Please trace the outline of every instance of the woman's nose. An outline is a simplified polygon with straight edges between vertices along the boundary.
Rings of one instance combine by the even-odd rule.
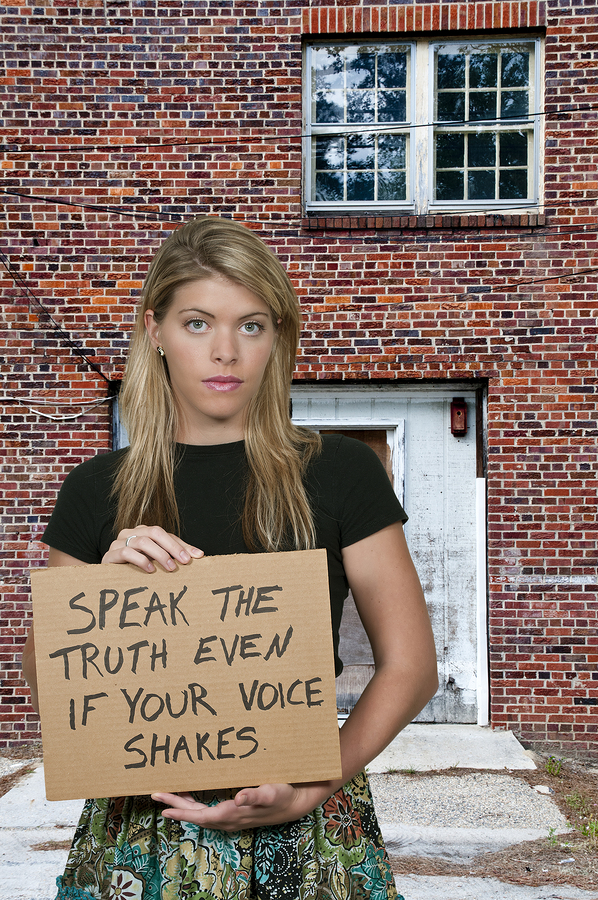
[[[212,347],[212,359],[223,364],[230,364],[236,360],[238,356],[238,350],[236,342],[233,336],[224,331],[216,331],[214,335]]]

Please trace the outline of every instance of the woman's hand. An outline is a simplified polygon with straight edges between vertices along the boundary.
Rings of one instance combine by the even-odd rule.
[[[155,562],[167,571],[174,571],[178,564],[188,564],[192,558],[200,558],[204,555],[203,551],[189,544],[158,526],[139,525],[132,529],[123,529],[102,559],[102,563],[122,564],[128,562],[149,573],[155,572]]]
[[[250,828],[274,825],[296,820],[308,814],[341,787],[340,783],[318,782],[294,785],[290,784],[265,784],[258,787],[241,789],[232,799],[224,800],[213,806],[208,806],[192,799],[190,794],[153,793],[151,798],[168,806],[163,812],[164,817],[192,823],[205,828],[232,832]]]

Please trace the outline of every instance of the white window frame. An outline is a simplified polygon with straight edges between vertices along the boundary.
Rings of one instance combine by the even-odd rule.
[[[419,215],[469,212],[480,213],[523,213],[538,209],[543,178],[543,42],[541,37],[533,35],[506,36],[500,35],[478,36],[449,36],[433,39],[402,40],[399,34],[372,40],[326,40],[319,37],[305,46],[304,65],[304,138],[303,149],[304,171],[304,204],[307,212],[320,212],[330,214],[393,212]],[[434,199],[435,93],[435,54],[439,48],[450,44],[458,48],[498,44],[502,47],[527,44],[533,52],[530,77],[529,112],[524,126],[532,133],[530,144],[533,156],[529,163],[530,181],[530,197],[524,200],[500,199],[439,201]],[[312,121],[312,52],[314,48],[336,46],[393,46],[410,47],[408,122],[396,126],[376,124],[372,126],[339,124],[315,125]],[[392,200],[364,201],[316,201],[311,199],[315,158],[312,152],[312,137],[325,134],[343,135],[355,133],[395,133],[408,133],[407,199],[403,201]],[[465,126],[463,130],[471,132],[475,126]],[[501,131],[509,127],[498,125],[496,130]]]
[[[401,40],[399,36],[391,39],[371,41],[366,40],[352,41],[315,41],[306,46],[305,60],[304,99],[304,178],[306,202],[307,209],[358,209],[371,208],[373,204],[378,208],[409,208],[412,204],[409,198],[415,172],[415,163],[413,151],[413,137],[415,117],[415,59],[416,43],[411,40]],[[407,89],[408,96],[407,109],[407,121],[393,126],[386,124],[366,125],[337,123],[326,125],[313,124],[311,115],[312,107],[312,64],[313,50],[320,47],[340,46],[338,47],[357,46],[367,47],[376,45],[390,47],[408,48],[410,55]],[[371,134],[406,133],[408,137],[407,158],[407,199],[403,201],[372,201],[365,202],[345,201],[342,205],[324,201],[310,201],[315,165],[315,156],[311,154],[312,137],[329,135],[342,136],[362,133]]]

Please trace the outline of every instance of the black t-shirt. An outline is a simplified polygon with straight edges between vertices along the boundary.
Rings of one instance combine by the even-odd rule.
[[[323,435],[322,452],[310,461],[304,480],[314,515],[318,547],[327,549],[336,674],[342,670],[342,663],[338,657],[338,632],[348,586],[342,562],[342,549],[397,521],[406,521],[407,517],[396,496],[382,465],[373,451],[362,442],[339,435]],[[181,454],[174,473],[175,492],[181,523],[180,538],[213,556],[249,552],[242,535],[241,519],[247,467],[243,441],[221,445],[181,445]],[[127,449],[97,456],[75,468],[65,479],[43,539],[50,546],[89,564],[98,564],[116,536],[114,532],[115,503],[111,496],[114,475]]]

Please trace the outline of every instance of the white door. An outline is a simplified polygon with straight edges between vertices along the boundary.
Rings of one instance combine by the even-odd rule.
[[[483,723],[487,721],[487,667],[485,621],[485,574],[479,570],[484,564],[485,524],[476,513],[476,490],[479,495],[480,480],[476,478],[477,449],[476,432],[476,390],[460,383],[442,387],[340,388],[293,386],[293,421],[323,431],[341,431],[379,446],[380,441],[371,440],[372,432],[385,433],[388,447],[386,465],[396,492],[410,517],[404,531],[422,583],[433,625],[438,659],[440,686],[437,693],[416,720],[422,722]],[[340,653],[346,669],[336,682],[340,709],[351,709],[374,670],[371,651],[352,601],[348,601],[342,623]],[[468,429],[465,436],[452,436],[450,418],[451,401],[456,397],[464,398],[467,405]]]

